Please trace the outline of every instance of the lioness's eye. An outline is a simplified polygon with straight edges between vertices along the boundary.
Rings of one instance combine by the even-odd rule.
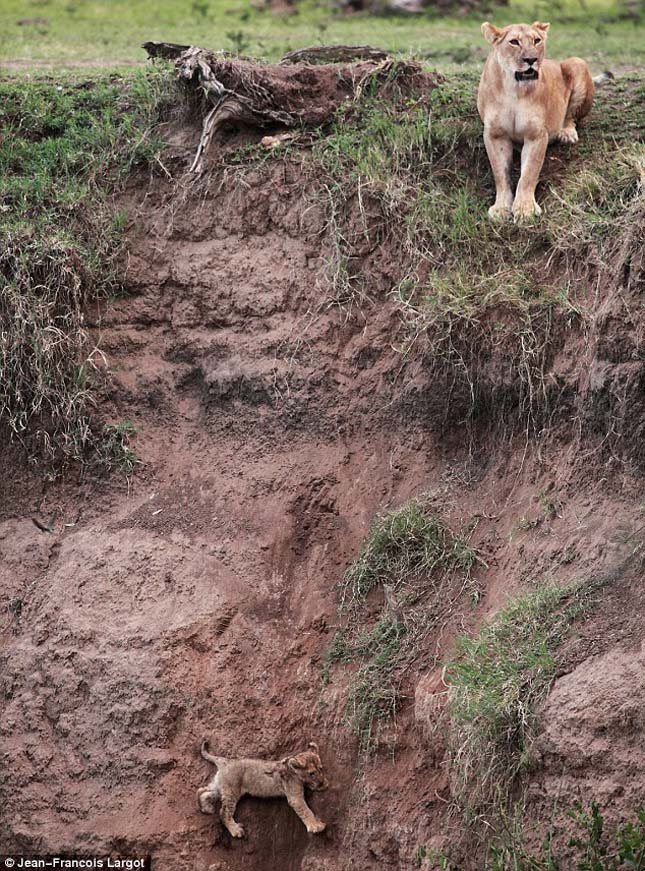
[[[519,46],[520,44],[519,40],[513,39],[509,41],[511,42],[510,43],[514,45]]]
[[[535,38],[534,41],[535,46],[541,42],[541,38]]]

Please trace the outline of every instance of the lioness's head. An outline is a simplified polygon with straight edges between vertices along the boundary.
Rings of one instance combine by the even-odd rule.
[[[329,784],[323,772],[321,760],[319,754],[318,747],[314,742],[310,742],[307,750],[294,756],[287,757],[281,761],[285,767],[285,773],[290,776],[294,776],[313,791],[321,791],[327,789]]]
[[[544,59],[546,39],[550,23],[535,22],[531,25],[521,24],[510,25],[501,29],[485,21],[481,28],[483,35],[493,46],[499,63],[506,72],[522,85],[529,85],[538,81],[541,65]]]

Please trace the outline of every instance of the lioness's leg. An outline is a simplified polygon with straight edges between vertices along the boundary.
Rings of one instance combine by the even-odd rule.
[[[304,794],[300,791],[294,789],[286,792],[286,796],[289,804],[299,817],[306,827],[308,832],[313,833],[317,833],[321,832],[326,828],[326,824],[317,818],[305,801]]]
[[[484,129],[484,142],[496,185],[496,199],[494,205],[489,208],[488,213],[492,220],[502,220],[509,217],[513,201],[510,172],[512,163],[513,147],[511,140],[504,135],[494,135],[490,130]]]
[[[237,804],[237,798],[223,795],[221,801],[220,817],[222,822],[229,832],[234,838],[242,838],[244,835],[244,828],[236,822],[233,817]]]
[[[562,129],[557,133],[556,140],[565,143],[574,143],[578,141],[578,135],[575,122],[588,114],[591,109],[595,92],[595,88],[592,77],[586,62],[579,58],[571,58],[561,63],[562,74],[571,93]]]
[[[521,158],[521,174],[512,208],[513,216],[515,221],[541,214],[541,210],[535,200],[535,191],[544,160],[548,141],[548,134],[546,130],[534,138],[526,139],[523,146]]]

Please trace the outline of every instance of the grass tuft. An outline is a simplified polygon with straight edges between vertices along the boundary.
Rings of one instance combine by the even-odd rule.
[[[529,761],[531,741],[537,732],[539,709],[549,692],[558,668],[557,652],[573,622],[590,610],[600,585],[576,581],[564,586],[546,586],[511,603],[491,623],[484,625],[475,637],[463,636],[458,640],[456,660],[449,667],[450,700],[448,710],[453,794],[469,820],[481,818],[492,826],[504,814],[509,804],[518,775]]]
[[[159,69],[122,78],[107,76],[80,82],[64,78],[60,84],[47,80],[0,84],[0,124],[4,132],[0,145],[0,419],[33,459],[45,457],[50,461],[81,459],[97,437],[91,420],[93,372],[100,355],[85,323],[86,307],[120,288],[116,263],[126,218],[112,208],[112,198],[133,168],[154,164],[160,145],[153,133],[157,110],[170,81],[166,73]]]
[[[432,512],[428,500],[412,499],[404,505],[377,518],[358,558],[348,569],[341,585],[341,616],[345,623],[335,636],[326,657],[323,674],[324,681],[330,680],[332,665],[339,664],[352,667],[348,691],[347,720],[358,739],[360,750],[368,754],[378,747],[382,728],[394,718],[401,691],[400,686],[406,670],[422,651],[422,641],[431,628],[441,626],[471,579],[471,573],[478,560],[477,554],[464,537],[452,534],[443,520]],[[383,592],[383,601],[374,620],[374,609],[366,601],[378,588]]]
[[[462,538],[453,539],[443,520],[429,512],[423,501],[413,498],[401,507],[380,516],[373,525],[359,557],[346,571],[343,595],[343,600],[354,604],[364,599],[378,584],[389,583],[399,590],[412,587],[422,574],[427,576],[436,569],[446,570],[457,566],[469,572],[476,559],[474,552],[466,547]]]
[[[129,421],[118,424],[106,424],[103,428],[102,438],[96,453],[96,461],[108,470],[116,468],[129,477],[141,462],[130,446],[130,439],[136,432],[135,426]]]

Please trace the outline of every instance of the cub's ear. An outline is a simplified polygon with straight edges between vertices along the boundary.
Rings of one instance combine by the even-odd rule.
[[[492,44],[502,37],[503,33],[502,29],[498,28],[489,22],[484,22],[481,26],[481,32],[487,41]]]
[[[550,27],[550,23],[534,22],[531,26],[536,29],[542,33],[545,38]]]
[[[301,763],[297,757],[289,757],[286,761],[289,768],[293,770],[299,770],[305,768],[305,764]]]
[[[308,748],[316,753],[319,753],[319,749],[317,744],[314,742],[309,742],[308,747]]]

